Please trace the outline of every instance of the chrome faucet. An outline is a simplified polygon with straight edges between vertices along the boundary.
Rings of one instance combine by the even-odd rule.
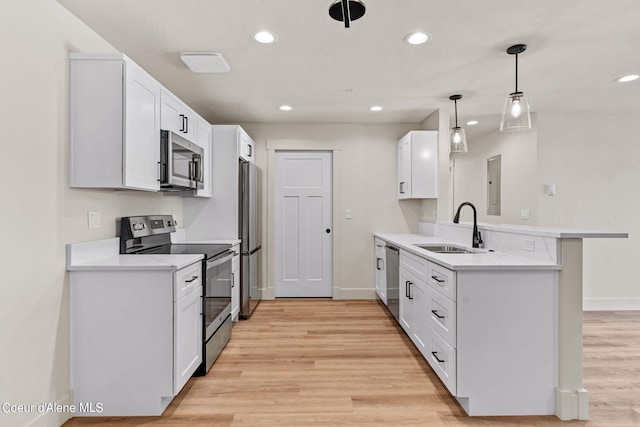
[[[462,202],[459,206],[454,217],[453,222],[455,223],[459,223],[459,218],[462,207],[466,205],[470,206],[473,210],[473,231],[472,242],[473,240],[472,247],[474,248],[478,248],[482,247],[483,243],[480,232],[478,231],[477,224],[477,214],[475,206],[469,202]]]

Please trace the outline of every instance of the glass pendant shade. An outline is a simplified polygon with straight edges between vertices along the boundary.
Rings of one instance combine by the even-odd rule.
[[[450,153],[464,153],[468,152],[467,142],[465,132],[463,128],[456,126],[451,129],[450,134]]]
[[[512,92],[505,100],[500,127],[500,132],[521,131],[529,130],[532,128],[529,103],[526,96],[523,92]]]

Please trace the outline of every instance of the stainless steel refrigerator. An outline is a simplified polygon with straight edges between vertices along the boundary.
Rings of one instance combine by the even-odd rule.
[[[260,300],[259,289],[260,259],[261,255],[260,204],[260,170],[252,163],[239,159],[239,225],[238,236],[241,240],[240,279],[240,309],[239,316],[245,320],[253,313]]]

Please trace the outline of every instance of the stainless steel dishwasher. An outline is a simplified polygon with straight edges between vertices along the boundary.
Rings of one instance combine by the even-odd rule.
[[[396,320],[399,321],[399,249],[388,244],[385,246],[386,260],[386,274],[387,296],[387,307]]]

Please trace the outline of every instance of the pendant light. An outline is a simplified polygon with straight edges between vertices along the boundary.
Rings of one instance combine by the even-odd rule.
[[[337,0],[332,3],[329,9],[329,14],[332,19],[339,21],[344,22],[345,28],[350,28],[350,24],[351,22],[361,18],[365,13],[366,9],[365,5],[359,0]]]
[[[464,129],[458,126],[457,115],[457,100],[461,99],[463,95],[457,94],[449,97],[449,99],[454,101],[455,115],[455,126],[451,129],[450,134],[450,153],[466,153],[468,150],[466,138]]]
[[[532,129],[531,123],[530,110],[527,98],[524,93],[518,90],[518,55],[526,50],[527,46],[524,44],[516,44],[508,48],[506,52],[511,55],[515,55],[515,91],[509,94],[505,100],[500,127],[500,132],[511,131],[524,131]]]

